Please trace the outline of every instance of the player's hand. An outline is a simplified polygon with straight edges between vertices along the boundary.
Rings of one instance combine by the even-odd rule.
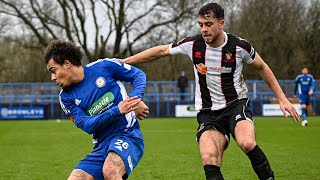
[[[138,105],[141,101],[141,99],[136,96],[132,97],[129,97],[119,103],[118,106],[121,114],[126,114],[132,111],[134,111],[138,109],[139,107]]]
[[[137,106],[140,107],[134,111],[137,117],[141,120],[142,120],[147,117],[147,116],[149,113],[149,109],[147,105],[142,101],[141,100]]]
[[[307,93],[311,96],[313,95],[313,90],[311,90]]]
[[[281,111],[282,111],[286,118],[287,117],[288,117],[290,114],[294,122],[300,121],[300,116],[297,112],[293,105],[286,99],[284,100],[279,101]]]

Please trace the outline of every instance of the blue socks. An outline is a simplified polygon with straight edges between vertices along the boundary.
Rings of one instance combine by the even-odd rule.
[[[303,108],[302,109],[302,120],[307,120],[307,109]]]

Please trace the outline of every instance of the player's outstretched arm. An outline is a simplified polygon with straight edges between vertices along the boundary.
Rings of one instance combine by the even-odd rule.
[[[162,45],[154,47],[151,48],[137,54],[126,58],[121,61],[128,64],[137,64],[149,62],[160,58],[166,56],[170,55],[170,53],[169,49],[170,45],[169,44],[167,45]]]
[[[131,66],[127,64],[111,63],[109,61],[108,66],[113,68],[109,68],[109,71],[116,79],[127,82],[130,82],[133,88],[130,94],[130,97],[136,96],[140,98],[144,97],[143,96],[146,84],[146,77],[145,73],[141,70],[133,66]],[[141,120],[142,120],[147,117],[148,113],[149,113],[149,109],[143,101],[141,101],[138,105],[139,108],[134,111],[136,116],[137,117]],[[116,60],[111,61],[115,63]]]
[[[287,118],[289,112],[294,121],[295,122],[300,120],[300,117],[293,105],[289,102],[282,90],[277,80],[272,71],[269,67],[262,59],[259,55],[257,52],[254,61],[251,65],[251,66],[257,70],[259,74],[266,83],[272,90],[275,94],[276,96],[279,100],[279,104],[282,111]]]

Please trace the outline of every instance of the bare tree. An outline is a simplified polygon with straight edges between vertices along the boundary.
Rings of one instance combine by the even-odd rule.
[[[269,66],[273,69],[276,76],[280,79],[289,79],[296,76],[296,71],[293,67],[298,65],[303,55],[300,43],[301,39],[299,39],[302,35],[299,27],[303,21],[303,17],[305,12],[305,7],[303,2],[299,0],[293,0],[289,1],[283,0],[271,0],[267,1],[253,0],[247,0],[242,2],[238,16],[235,20],[238,23],[233,23],[229,29],[235,34],[247,39],[256,49]],[[250,79],[255,79],[259,78],[257,73],[253,72],[252,70],[246,69],[246,76]]]
[[[0,0],[0,4],[1,8],[0,13],[14,18],[17,21],[22,23],[25,29],[38,39],[40,47],[46,46],[51,39],[66,39],[78,43],[83,49],[89,61],[109,55],[119,57],[123,56],[128,52],[132,53],[132,46],[141,43],[144,37],[152,37],[153,32],[159,28],[167,26],[178,21],[182,22],[182,19],[189,18],[190,13],[195,9],[195,2],[180,0],[172,2],[156,0],[152,1],[142,0],[57,0],[53,1],[33,0],[24,1],[4,0]]]
[[[8,27],[10,24],[9,18],[1,17],[0,18],[0,35],[4,34],[8,29]]]
[[[139,46],[135,46],[134,52],[138,52],[146,49],[150,47],[162,44],[166,44],[178,41],[187,36],[192,36],[196,34],[200,33],[197,18],[198,18],[197,14],[202,5],[213,2],[211,0],[205,1],[185,1],[177,2],[168,0],[170,1],[164,3],[167,3],[172,7],[174,7],[173,10],[182,9],[189,6],[194,6],[195,8],[191,9],[190,13],[186,14],[186,18],[180,19],[163,27],[159,28],[151,34],[154,36],[149,36],[143,40],[143,44]],[[172,56],[160,59],[162,60],[150,62],[152,63],[138,65],[138,67],[144,70],[147,74],[149,80],[176,80],[180,75],[182,70],[186,72],[187,77],[190,79],[194,79],[193,72],[193,64],[187,56],[179,55],[177,56]],[[229,24],[229,20],[237,13],[240,2],[237,0],[217,0],[216,2],[220,4],[225,8],[226,14],[225,18],[228,26]],[[178,13],[177,11],[172,13]]]
[[[47,81],[46,70],[45,66],[37,63],[41,61],[41,50],[53,39],[63,39],[75,42],[82,47],[89,62],[103,57],[121,57],[134,54],[153,46],[175,42],[185,37],[199,33],[197,22],[197,14],[200,7],[205,4],[213,1],[189,0],[84,0],[27,0],[23,1],[9,0],[0,0],[0,39],[2,46],[0,44],[0,60],[5,70],[1,71],[0,81],[5,82],[10,78],[15,77],[14,81]],[[274,71],[277,77],[281,79],[294,78],[302,66],[308,66],[311,72],[320,74],[317,68],[319,41],[319,0],[311,0],[309,5],[302,0],[271,0],[267,1],[255,0],[240,1],[236,0],[217,0],[225,9],[226,31],[247,39],[253,44],[256,49]],[[191,61],[183,56],[176,56],[138,66],[147,73],[149,80],[176,80],[181,70],[185,70],[191,80],[193,72]],[[246,79],[259,79],[258,75],[250,70],[245,69]],[[24,64],[23,72],[18,71],[18,62]],[[44,67],[38,71],[31,69],[35,67]]]
[[[316,78],[320,78],[320,71],[319,67],[320,53],[319,48],[320,50],[320,10],[319,12],[320,6],[320,1],[318,0],[312,0],[311,3],[304,19],[305,19],[304,23],[302,23],[303,39],[301,39],[301,43],[304,51],[305,57],[304,61],[303,66],[308,68],[311,74],[313,74]]]

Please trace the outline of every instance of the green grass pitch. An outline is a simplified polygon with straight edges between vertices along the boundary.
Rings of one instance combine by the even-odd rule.
[[[91,136],[78,129],[71,121],[64,120],[59,123],[55,121],[0,121],[0,180],[59,180],[66,179],[76,163],[92,150]],[[145,154],[137,167],[132,173],[128,180],[201,180],[205,179],[195,137],[197,123],[195,118],[151,119],[140,121],[141,128],[145,139]],[[303,127],[298,123],[293,123],[290,118],[274,117],[255,117],[258,144],[268,157],[276,176],[276,180],[311,180],[320,179],[320,117],[309,117],[309,127]],[[226,180],[253,180],[257,179],[253,171],[249,160],[232,139],[229,147],[224,154],[222,168],[222,172]]]

